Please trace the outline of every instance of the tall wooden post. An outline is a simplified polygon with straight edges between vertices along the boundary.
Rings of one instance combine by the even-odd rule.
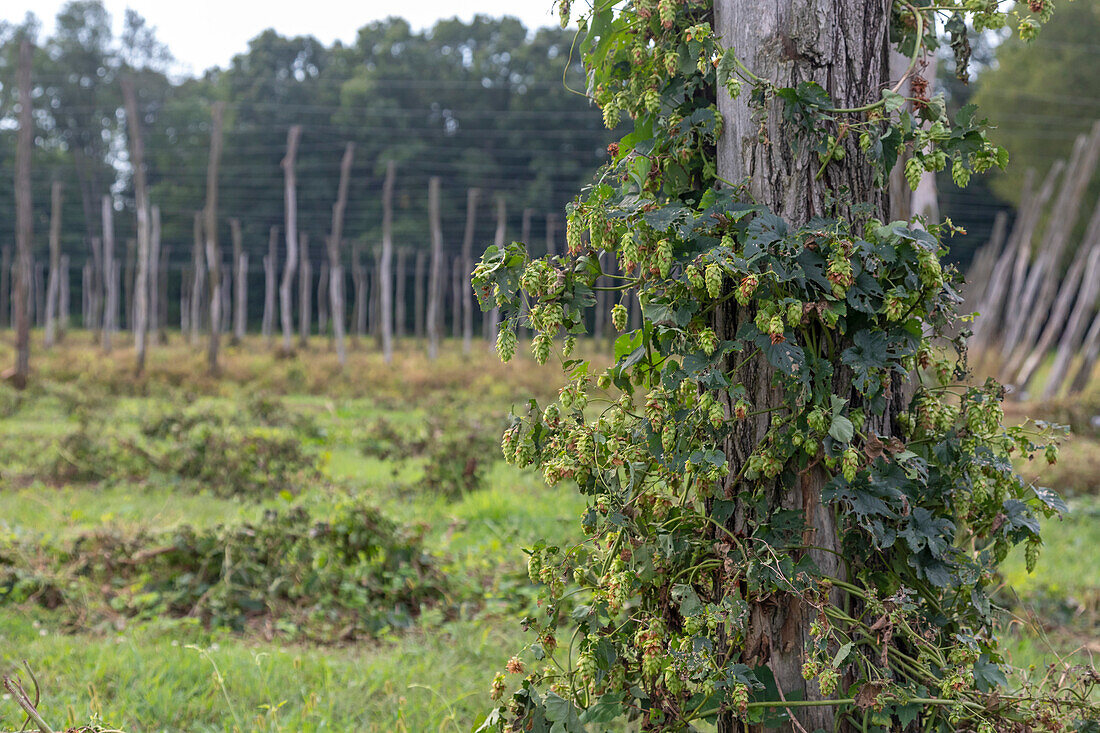
[[[243,251],[243,238],[239,219],[232,217],[229,221],[232,245],[232,270],[234,278],[233,289],[234,300],[233,315],[233,332],[231,343],[239,344],[244,337],[246,325],[247,296],[246,292],[247,280],[247,257]]]
[[[269,233],[268,255],[263,260],[265,280],[265,289],[264,308],[262,322],[262,335],[267,339],[269,347],[273,346],[273,340],[276,304],[276,292],[278,253],[277,249],[278,237],[278,226],[271,226]]]
[[[331,279],[330,274],[330,264],[327,258],[321,260],[318,279],[316,304],[317,314],[317,324],[318,334],[323,337],[327,334],[329,323],[330,292],[329,288]]]
[[[284,198],[287,256],[279,293],[280,298],[283,339],[282,348],[285,355],[292,351],[292,335],[291,290],[298,259],[298,243],[296,193],[295,158],[301,131],[301,125],[292,125],[288,131],[287,152],[281,163],[284,174]]]
[[[71,295],[70,284],[70,259],[68,255],[60,256],[59,279],[58,306],[57,341],[62,341],[69,327],[70,321],[70,299]]]
[[[407,307],[406,298],[406,284],[407,274],[406,270],[407,250],[403,247],[397,250],[396,259],[395,292],[395,309],[394,314],[395,338],[404,338],[406,330]]]
[[[218,357],[222,324],[223,296],[223,280],[221,270],[221,257],[218,239],[218,173],[222,150],[224,102],[218,101],[212,105],[212,132],[207,173],[207,195],[204,213],[205,244],[210,286],[210,329],[207,354],[208,370],[212,375],[218,372]]]
[[[161,295],[161,289],[165,283],[162,277],[161,270],[162,264],[161,223],[159,206],[153,205],[150,208],[149,274],[148,292],[149,296],[149,313],[148,332],[158,334],[158,341],[163,344],[165,339],[164,325],[167,315]]]
[[[393,249],[392,223],[393,215],[393,193],[395,181],[395,164],[392,160],[387,163],[386,174],[383,189],[383,211],[381,255],[379,263],[381,332],[384,362],[389,365],[393,359],[393,327],[394,323],[393,302],[393,284],[392,271]]]
[[[16,339],[16,361],[11,381],[17,389],[25,389],[29,376],[29,358],[30,352],[29,333],[30,327],[26,301],[30,275],[33,232],[33,215],[31,171],[31,159],[33,151],[33,129],[31,83],[32,46],[27,37],[20,41],[18,64],[18,94],[20,105],[14,175],[16,214],[16,239],[17,259],[14,290]]]
[[[7,328],[11,322],[10,316],[12,303],[10,285],[13,279],[12,264],[12,251],[10,246],[4,246],[0,252],[0,328]]]
[[[118,295],[117,281],[114,276],[115,267],[113,217],[113,206],[110,196],[103,196],[102,201],[103,252],[103,261],[106,293],[105,300],[105,307],[101,325],[101,345],[104,353],[110,353],[112,346],[111,336],[117,325]]]
[[[546,255],[553,256],[557,254],[557,247],[556,236],[559,226],[558,222],[559,218],[556,213],[548,213],[546,220]]]
[[[203,251],[202,212],[195,212],[193,220],[193,238],[191,284],[189,292],[189,324],[190,342],[192,346],[199,346],[202,318],[202,307],[206,268]]]
[[[494,245],[499,249],[503,249],[506,241],[507,217],[505,198],[499,194],[496,199],[496,226],[494,238]],[[494,305],[489,312],[488,326],[485,337],[490,343],[491,347],[495,347],[495,341],[499,327],[500,309]],[[470,281],[472,274],[472,262],[463,275],[465,287],[467,291],[473,290]]]
[[[414,272],[414,334],[416,338],[423,338],[425,334],[426,309],[425,305],[426,289],[425,285],[428,256],[426,252],[421,250],[416,252]]]
[[[348,196],[351,169],[353,164],[355,147],[354,143],[346,143],[340,167],[340,175],[337,200],[333,207],[332,225],[327,244],[329,268],[328,276],[330,280],[328,289],[333,327],[333,338],[335,342],[339,364],[342,369],[346,363],[345,328],[342,261],[340,250],[343,238],[343,228]]]
[[[144,166],[144,149],[141,128],[141,119],[138,113],[132,79],[127,75],[120,80],[125,103],[127,126],[127,136],[129,141],[134,180],[136,213],[137,217],[137,268],[133,291],[133,316],[132,329],[135,341],[136,363],[135,368],[138,375],[143,372],[146,358],[147,335],[149,328],[149,275],[152,240],[150,228],[150,213],[146,177]]]
[[[308,234],[302,233],[299,238],[300,259],[299,274],[299,346],[304,349],[308,347],[311,323],[311,302],[312,268],[308,247]]]
[[[429,182],[429,220],[431,240],[431,263],[427,297],[426,332],[428,340],[428,358],[434,360],[438,357],[439,342],[443,329],[442,317],[443,273],[443,248],[440,203],[440,178],[434,175]]]
[[[51,187],[51,212],[49,242],[49,272],[46,304],[44,345],[47,349],[53,346],[56,339],[57,319],[61,285],[60,278],[61,255],[60,250],[62,192],[62,183],[54,180]]]
[[[480,189],[472,188],[467,191],[467,203],[466,220],[464,232],[459,270],[471,271],[473,266],[472,261],[472,247],[476,224],[477,207],[480,194]],[[463,353],[470,354],[473,333],[473,294],[472,287],[468,283],[461,290],[461,302]],[[457,324],[458,310],[456,309],[455,318]]]
[[[451,303],[452,319],[452,336],[456,341],[464,334],[464,326],[463,322],[464,310],[463,287],[461,274],[464,269],[463,265],[464,259],[460,254],[449,259],[450,269],[450,291],[452,295]],[[471,335],[472,333],[472,322],[471,324]]]

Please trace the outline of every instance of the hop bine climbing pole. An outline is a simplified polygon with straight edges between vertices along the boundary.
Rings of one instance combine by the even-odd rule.
[[[958,316],[957,273],[941,266],[942,237],[956,233],[950,222],[887,221],[889,173],[899,165],[912,189],[926,172],[949,169],[957,184],[1008,160],[971,106],[950,117],[918,76],[918,59],[935,50],[941,20],[962,75],[969,56],[968,28],[1014,27],[1030,39],[1052,10],[1044,0],[1003,12],[997,4],[855,1],[838,14],[823,0],[639,1],[597,4],[581,19],[577,47],[585,53],[591,92],[611,128],[627,113],[633,124],[593,183],[567,208],[566,251],[534,259],[521,243],[488,247],[472,278],[483,309],[500,307],[499,354],[512,359],[520,326],[533,327],[536,361],[559,354],[567,380],[554,403],[524,405],[502,439],[503,454],[517,465],[538,467],[551,485],[567,481],[590,499],[578,545],[528,547],[530,579],[543,589],[537,613],[523,620],[534,636],[493,680],[483,730],[601,730],[616,718],[636,719],[642,730],[687,731],[704,722],[720,730],[1057,730],[1100,715],[1089,699],[1095,672],[1007,689],[989,593],[995,570],[1011,548],[1022,543],[1032,568],[1040,546],[1038,518],[1064,509],[1056,494],[1024,482],[1011,468],[1010,455],[1058,455],[1052,436],[1026,426],[1003,427],[999,384],[964,385],[966,322]],[[613,365],[605,369],[571,354],[600,292],[611,296],[610,321],[625,332],[631,307],[641,307],[642,325],[617,337]],[[888,79],[889,41],[910,60],[902,79]]]

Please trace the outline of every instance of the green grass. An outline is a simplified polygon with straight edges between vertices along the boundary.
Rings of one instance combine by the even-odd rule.
[[[0,656],[7,667],[22,658],[30,659],[44,694],[41,712],[52,725],[76,725],[94,716],[128,731],[405,731],[468,730],[470,722],[487,708],[487,682],[523,639],[514,623],[465,621],[375,644],[343,648],[316,648],[263,643],[172,625],[162,629],[152,624],[118,633],[73,636],[0,615]],[[0,704],[0,729],[17,729],[21,720],[13,704]]]
[[[422,525],[441,570],[461,588],[478,592],[481,602],[462,605],[451,620],[430,609],[412,631],[351,645],[311,646],[267,638],[259,628],[244,635],[200,628],[193,620],[162,620],[85,628],[74,634],[46,610],[0,606],[0,672],[29,661],[42,686],[44,717],[56,727],[86,723],[91,715],[127,731],[465,731],[489,705],[487,690],[491,677],[527,641],[516,620],[529,600],[522,549],[540,539],[566,546],[577,540],[585,499],[566,486],[548,490],[536,472],[522,472],[497,461],[488,469],[486,488],[450,499],[423,490],[423,459],[379,460],[361,452],[370,425],[382,418],[399,429],[417,429],[427,416],[460,399],[479,414],[502,414],[528,394],[550,392],[560,377],[527,364],[491,367],[491,358],[465,360],[452,351],[433,368],[407,352],[396,369],[381,369],[378,358],[355,352],[356,371],[337,376],[330,355],[319,349],[306,360],[276,360],[265,352],[251,358],[244,350],[228,350],[225,380],[202,379],[200,359],[158,350],[145,383],[131,382],[123,354],[103,363],[87,359],[87,348],[65,363],[61,353],[46,367],[89,372],[88,382],[36,388],[9,417],[0,418],[0,440],[17,459],[0,467],[0,532],[63,538],[103,528],[133,533],[186,523],[206,528],[223,522],[260,521],[264,508],[289,504],[277,495],[257,500],[225,498],[158,474],[146,480],[50,486],[18,476],[18,445],[51,441],[77,426],[68,414],[75,399],[110,412],[112,426],[134,430],[144,415],[162,405],[203,399],[234,404],[253,391],[281,392],[289,409],[311,417],[323,435],[308,448],[324,456],[324,479],[307,484],[289,503],[306,506],[320,520],[347,495],[364,497],[397,522]],[[1003,567],[1003,579],[1018,595],[1015,614],[1043,613],[1044,626],[1015,624],[1003,633],[1008,660],[1018,667],[1044,666],[1063,654],[1084,661],[1098,636],[1100,505],[1081,500],[1067,518],[1045,523],[1046,546],[1035,574],[1027,574],[1021,553],[1012,554]],[[1057,489],[1100,485],[1092,466],[1100,459],[1100,442],[1081,436],[1067,445],[1061,467],[1025,466],[1025,474]],[[23,718],[11,701],[0,698],[0,730],[17,729]],[[0,407],[10,405],[11,395],[0,385]]]

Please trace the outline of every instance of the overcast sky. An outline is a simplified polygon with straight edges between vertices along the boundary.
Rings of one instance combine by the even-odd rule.
[[[462,2],[439,0],[407,0],[403,2],[385,2],[381,0],[104,0],[118,31],[126,7],[134,8],[156,28],[158,38],[167,45],[178,61],[177,71],[199,73],[212,66],[225,66],[234,54],[245,51],[248,40],[271,26],[282,35],[312,35],[327,44],[337,39],[352,42],[358,28],[372,21],[395,15],[404,16],[415,29],[432,26],[438,19],[457,16],[467,21],[477,13],[495,16],[510,15],[518,17],[529,29],[557,23],[551,0],[469,0]],[[52,32],[53,19],[65,0],[3,0],[0,4],[0,19],[19,22],[29,8],[42,20],[45,34]]]

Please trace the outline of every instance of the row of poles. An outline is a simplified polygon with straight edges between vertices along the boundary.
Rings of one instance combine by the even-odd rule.
[[[69,322],[70,266],[60,250],[62,187],[54,182],[45,291],[34,286],[39,269],[32,260],[33,223],[31,213],[32,104],[30,83],[31,45],[25,39],[20,46],[17,80],[20,105],[15,174],[17,232],[14,262],[7,251],[0,266],[0,304],[10,303],[16,333],[17,362],[8,375],[20,387],[29,373],[29,317],[42,296],[46,347],[53,346]],[[182,270],[180,325],[197,346],[205,328],[208,369],[217,373],[222,333],[241,339],[248,324],[248,255],[243,250],[239,221],[229,219],[233,251],[226,267],[218,238],[218,173],[222,154],[224,102],[213,103],[205,205],[195,216],[191,266]],[[133,179],[137,226],[131,267],[125,268],[127,325],[134,336],[136,373],[143,372],[151,333],[163,332],[167,315],[168,252],[160,243],[160,211],[148,198],[141,126],[131,77],[120,77]],[[473,244],[480,190],[468,190],[466,221],[460,255],[445,257],[440,208],[440,177],[429,180],[428,249],[415,252],[414,302],[416,328],[426,337],[428,358],[436,359],[445,327],[447,290],[452,292],[451,320],[456,336],[461,332],[464,351],[470,352],[474,333],[474,296],[468,280],[473,267]],[[307,235],[298,230],[296,160],[302,127],[294,124],[288,131],[286,152],[281,162],[284,182],[284,223],[270,230],[268,253],[263,259],[265,294],[261,331],[273,341],[277,324],[281,329],[280,351],[289,355],[294,349],[294,288],[297,279],[299,343],[304,345],[310,331],[313,277]],[[406,263],[410,250],[393,246],[393,195],[397,166],[389,161],[383,182],[381,240],[371,268],[361,264],[358,249],[352,252],[355,335],[363,335],[371,311],[385,362],[392,362],[394,335],[402,335],[407,322]],[[90,255],[81,277],[83,326],[94,329],[104,352],[112,351],[112,336],[118,332],[123,267],[116,253],[113,200],[107,195],[102,200],[102,235],[89,237]],[[346,275],[342,250],[344,221],[355,145],[348,142],[341,160],[338,189],[318,282],[318,313],[330,327],[340,366],[346,365]],[[497,196],[495,245],[504,246],[507,220],[504,199]],[[608,295],[604,293],[593,317],[596,332],[607,332]],[[559,215],[547,215],[547,253],[555,254]],[[494,309],[483,315],[483,333],[491,340],[498,329],[499,313]],[[530,212],[525,210],[522,240],[528,241]],[[635,303],[633,320],[641,320]]]
[[[1083,209],[1085,195],[1100,160],[1100,119],[1087,134],[1078,135],[1069,160],[1056,160],[1036,190],[1034,170],[1026,173],[1016,218],[1009,232],[1005,213],[998,214],[989,242],[978,251],[966,279],[971,284],[967,299],[980,316],[976,319],[970,348],[1018,395],[1026,396],[1045,358],[1055,349],[1055,355],[1040,395],[1044,401],[1056,397],[1069,379],[1069,394],[1080,393],[1088,384],[1100,353],[1100,311],[1096,310],[1100,288],[1100,200],[1096,203],[1083,235],[1064,273],[1062,267]],[[1068,376],[1077,357],[1079,362],[1072,380]]]

